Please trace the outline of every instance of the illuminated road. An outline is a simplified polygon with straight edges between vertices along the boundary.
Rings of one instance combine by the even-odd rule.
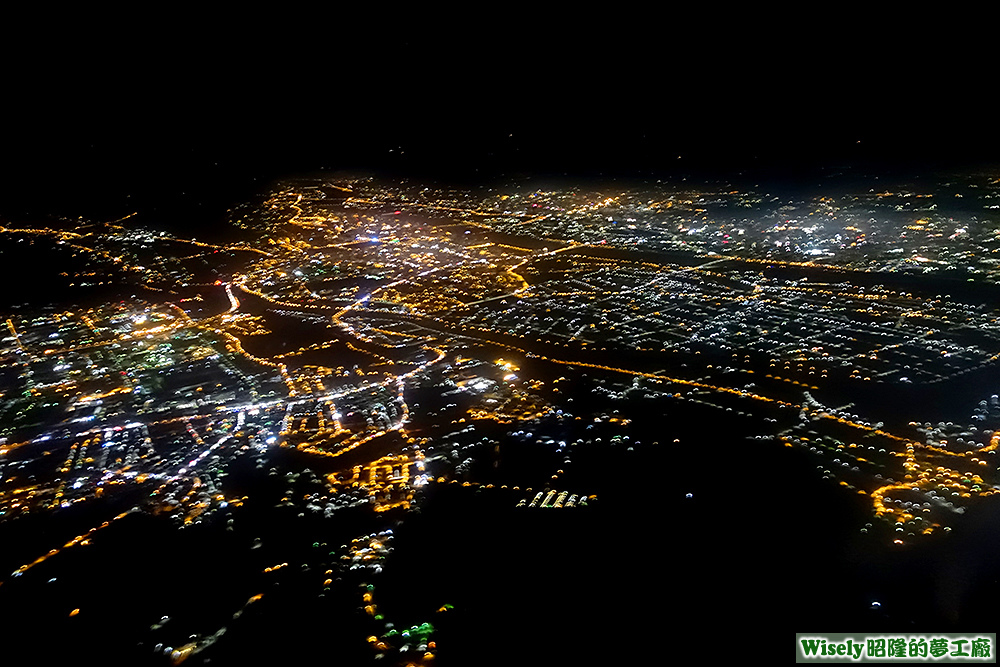
[[[225,290],[231,304],[229,311],[230,313],[236,311],[240,307],[240,303],[238,299],[233,295],[230,283],[225,283]]]

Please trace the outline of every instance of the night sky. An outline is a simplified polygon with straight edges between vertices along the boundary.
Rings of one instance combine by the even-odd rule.
[[[248,23],[206,22],[200,17],[174,17],[126,31],[108,26],[83,30],[67,17],[59,27],[16,36],[4,46],[8,76],[0,176],[0,217],[49,214],[111,216],[141,210],[164,219],[181,216],[211,219],[281,176],[317,170],[361,170],[475,183],[512,175],[559,175],[597,177],[749,176],[793,183],[825,169],[856,166],[908,171],[991,163],[1000,147],[990,115],[990,92],[973,59],[929,48],[895,26],[859,27],[852,17],[841,17],[833,27],[784,31],[763,18],[731,20],[721,27],[711,17],[615,15],[538,21],[536,16],[494,17],[451,28],[429,27],[432,19],[415,13],[386,24],[368,17],[256,17]]]

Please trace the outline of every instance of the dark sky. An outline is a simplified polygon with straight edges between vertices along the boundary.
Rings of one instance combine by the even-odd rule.
[[[8,43],[4,133],[0,166],[0,216],[47,212],[113,213],[137,204],[175,213],[195,205],[214,212],[277,176],[318,169],[361,169],[472,181],[519,173],[643,176],[756,170],[787,179],[817,166],[866,162],[917,170],[935,165],[990,162],[997,153],[988,82],[959,58],[948,61],[912,45],[908,36],[889,37],[878,29],[812,34],[731,22],[713,33],[685,18],[624,15],[565,24],[522,16],[492,24],[470,22],[461,29],[428,28],[427,17],[385,23],[344,17],[311,27],[309,17],[258,18],[248,26],[179,17],[130,29],[75,30],[71,19],[52,31],[34,32]]]

